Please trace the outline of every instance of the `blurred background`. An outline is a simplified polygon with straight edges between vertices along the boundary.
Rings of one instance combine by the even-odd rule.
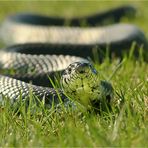
[[[148,1],[144,1],[140,2],[136,1],[137,2],[131,1],[125,1],[127,2],[121,1],[74,1],[31,1],[27,0],[29,1],[1,1],[0,4],[0,23],[6,16],[11,15],[20,12],[35,12],[41,14],[45,14],[49,16],[62,16],[66,17],[79,16],[84,16],[90,14],[96,13],[100,11],[103,11],[110,8],[122,5],[126,5],[128,4],[133,5],[138,8],[138,12],[135,18],[126,19],[128,18],[122,18],[121,22],[127,22],[132,23],[138,25],[145,33],[147,37],[148,35],[148,26],[147,28],[148,20]]]

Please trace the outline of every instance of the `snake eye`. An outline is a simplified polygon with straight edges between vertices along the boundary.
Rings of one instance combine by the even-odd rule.
[[[72,70],[71,68],[68,68],[68,73],[70,74]]]

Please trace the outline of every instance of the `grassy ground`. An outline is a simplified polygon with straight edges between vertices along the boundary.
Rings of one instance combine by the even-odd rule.
[[[111,80],[116,92],[115,99],[121,99],[122,103],[121,108],[113,107],[113,112],[103,113],[100,115],[95,115],[92,113],[85,113],[81,114],[77,111],[64,110],[59,113],[54,113],[53,110],[47,110],[43,108],[39,109],[35,107],[37,110],[35,114],[30,114],[30,110],[25,114],[23,107],[20,110],[20,115],[17,115],[11,108],[7,107],[0,112],[0,146],[7,147],[11,146],[28,147],[55,146],[60,147],[89,146],[93,147],[102,146],[123,146],[134,147],[143,146],[147,147],[148,145],[148,104],[148,65],[143,61],[142,57],[137,60],[133,59],[132,54],[129,56],[125,56],[121,65]],[[0,2],[0,16],[1,20],[7,15],[15,12],[26,11],[34,11],[52,15],[65,15],[69,16],[78,15],[82,15],[97,11],[98,10],[106,9],[116,5],[128,3],[129,2],[94,2],[31,2],[27,1],[21,2]],[[138,6],[139,12],[136,18],[129,20],[125,18],[122,20],[139,25],[144,31],[147,36],[148,30],[147,26],[148,22],[148,10],[147,8],[148,2],[130,2]],[[97,68],[107,78],[111,75],[118,65],[118,60],[114,59],[110,64],[107,57],[101,65],[96,64]]]

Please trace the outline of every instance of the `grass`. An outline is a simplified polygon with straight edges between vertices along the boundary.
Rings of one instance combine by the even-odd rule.
[[[23,104],[20,108],[20,113],[18,116],[15,111],[7,105],[5,108],[0,110],[0,146],[5,147],[42,147],[46,146],[63,147],[100,147],[104,146],[137,147],[147,147],[148,145],[148,104],[148,66],[146,62],[144,62],[142,56],[137,61],[132,54],[124,56],[122,64],[119,66],[119,59],[113,59],[110,63],[107,57],[102,64],[97,64],[97,60],[95,65],[105,78],[109,78],[115,70],[116,71],[111,80],[111,81],[115,90],[115,100],[122,100],[121,106],[117,106],[113,105],[113,111],[106,113],[104,112],[100,115],[84,112],[83,115],[80,111],[70,110],[62,110],[59,112],[55,112],[54,109],[49,110],[42,107],[32,106],[37,111],[33,114],[31,114],[31,108],[25,113]],[[54,15],[72,15],[85,14],[96,11],[98,9],[102,9],[129,2],[102,2],[100,5],[100,2],[34,2],[24,1],[22,2],[0,2],[1,5],[0,14],[2,20],[6,15],[15,11],[16,12],[28,10],[38,12],[42,10],[42,13]],[[148,2],[130,2],[138,5],[139,13],[135,19],[129,20],[125,18],[121,21],[126,21],[134,23],[140,26],[144,31],[147,36],[148,30],[147,26],[148,20],[147,15],[148,11],[147,6]]]

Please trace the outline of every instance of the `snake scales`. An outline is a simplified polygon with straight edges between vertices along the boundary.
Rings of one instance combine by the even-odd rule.
[[[0,61],[1,74],[0,79],[0,88],[1,100],[5,97],[10,99],[13,103],[18,101],[21,95],[22,99],[28,98],[30,92],[41,100],[45,99],[45,104],[52,105],[52,103],[57,104],[62,101],[67,103],[69,100],[65,95],[62,90],[58,89],[48,88],[50,84],[49,77],[54,78],[56,73],[60,73],[69,70],[72,66],[76,68],[71,72],[67,73],[66,77],[74,75],[79,83],[82,84],[81,80],[85,80],[86,90],[78,92],[81,94],[85,92],[88,95],[92,95],[86,92],[88,91],[92,93],[95,99],[101,97],[111,95],[112,87],[108,82],[97,80],[97,86],[95,82],[96,78],[94,70],[84,59],[89,56],[92,57],[92,48],[96,46],[104,50],[109,45],[111,53],[120,54],[120,50],[125,49],[130,47],[133,41],[137,42],[138,47],[142,45],[147,46],[147,41],[142,31],[133,25],[125,24],[117,24],[104,27],[99,27],[96,25],[103,23],[103,21],[109,18],[113,18],[116,23],[120,18],[130,12],[135,13],[135,8],[127,6],[113,9],[103,13],[82,18],[74,18],[68,21],[70,26],[62,26],[68,19],[58,18],[54,18],[31,14],[20,14],[8,17],[1,25],[1,39],[7,44],[17,44],[4,49],[0,51],[1,56]],[[70,80],[64,79],[66,83],[71,83],[77,91],[78,84],[73,83],[71,82],[72,78],[70,77]],[[80,27],[81,20],[84,20],[91,27]],[[99,92],[100,97],[96,96],[97,92],[92,89],[104,90],[103,92]],[[88,105],[88,101],[81,100],[82,104]],[[86,71],[91,74],[85,78],[81,78],[86,75]],[[66,67],[73,62],[77,62],[67,68]],[[35,85],[29,84],[30,80]],[[91,99],[93,106],[95,101]],[[86,96],[86,100],[91,97]],[[84,70],[79,71],[82,67]],[[88,84],[90,80],[92,84]],[[70,87],[66,87],[67,91]],[[72,93],[76,93],[74,89]],[[44,85],[42,86],[36,86],[38,85]],[[78,93],[74,94],[78,96]],[[64,76],[62,78],[63,81]]]

